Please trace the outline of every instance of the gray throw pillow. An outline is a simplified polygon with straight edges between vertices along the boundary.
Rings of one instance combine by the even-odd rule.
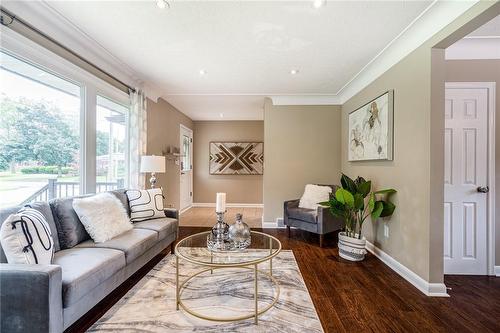
[[[60,250],[60,246],[59,242],[57,229],[53,216],[51,209],[48,203],[46,202],[35,202],[28,204],[25,206],[36,210],[40,212],[44,217],[50,228],[52,235],[54,246],[54,251],[56,252]]]
[[[62,198],[60,199],[52,199],[49,203],[52,210],[59,238],[60,248],[63,249],[69,249],[86,240],[91,239],[78,217],[72,206],[73,198]],[[80,197],[86,197],[85,195]]]

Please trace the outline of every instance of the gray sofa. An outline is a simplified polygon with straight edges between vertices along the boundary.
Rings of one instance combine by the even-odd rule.
[[[284,202],[284,224],[287,228],[288,233],[288,237],[290,237],[290,227],[292,227],[314,233],[319,234],[320,238],[320,247],[323,247],[324,237],[325,234],[343,229],[343,221],[340,219],[331,215],[328,208],[320,206],[315,210],[313,209],[299,208],[300,199],[295,199]],[[332,187],[333,193],[339,188],[335,185],[322,185]]]
[[[20,265],[8,264],[4,252],[0,247],[0,302],[1,332],[61,332],[87,312],[140,268],[170,245],[172,249],[178,234],[178,214],[176,210],[165,210],[165,218],[136,222],[133,229],[104,243],[94,243],[87,234],[72,207],[73,197],[49,201],[32,203],[31,207],[40,211],[45,217],[50,225],[54,240],[55,253],[52,265]],[[129,206],[125,190],[110,191],[119,198],[130,214]],[[0,210],[0,224],[10,215],[22,207],[11,207]]]

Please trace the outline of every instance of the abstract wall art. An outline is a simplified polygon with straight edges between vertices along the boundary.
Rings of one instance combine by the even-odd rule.
[[[394,111],[393,107],[394,93],[392,89],[381,95],[359,108],[349,114],[348,123],[348,133],[349,137],[348,142],[348,161],[378,160],[393,160],[393,119]]]
[[[262,142],[210,142],[209,153],[209,171],[211,175],[263,175],[263,163],[264,159]]]

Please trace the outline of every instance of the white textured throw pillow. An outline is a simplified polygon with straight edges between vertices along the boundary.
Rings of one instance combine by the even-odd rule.
[[[163,196],[161,188],[155,188],[157,189],[141,190],[127,190],[126,192],[129,202],[131,212],[130,216],[132,222],[136,222],[145,220],[165,217],[163,202]]]
[[[331,191],[332,193],[332,188],[329,186],[322,186],[311,184],[306,184],[304,192],[299,203],[299,208],[316,209],[320,205],[317,203],[321,202],[328,201]]]
[[[15,214],[10,215],[1,226],[0,233],[0,242],[5,253],[8,263],[13,264],[51,264],[54,252],[54,244],[50,228],[44,216],[37,210],[30,208],[23,208]]]
[[[73,199],[73,208],[78,216],[89,236],[97,243],[101,243],[111,239],[133,228],[126,211],[119,199],[111,193],[101,193],[90,197]]]

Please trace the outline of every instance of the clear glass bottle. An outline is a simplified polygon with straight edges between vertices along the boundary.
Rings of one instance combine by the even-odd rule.
[[[234,244],[235,248],[243,249],[249,246],[251,242],[251,238],[250,229],[248,225],[242,220],[242,214],[236,214],[236,219],[235,223],[230,226],[228,234],[229,234],[229,238]]]

